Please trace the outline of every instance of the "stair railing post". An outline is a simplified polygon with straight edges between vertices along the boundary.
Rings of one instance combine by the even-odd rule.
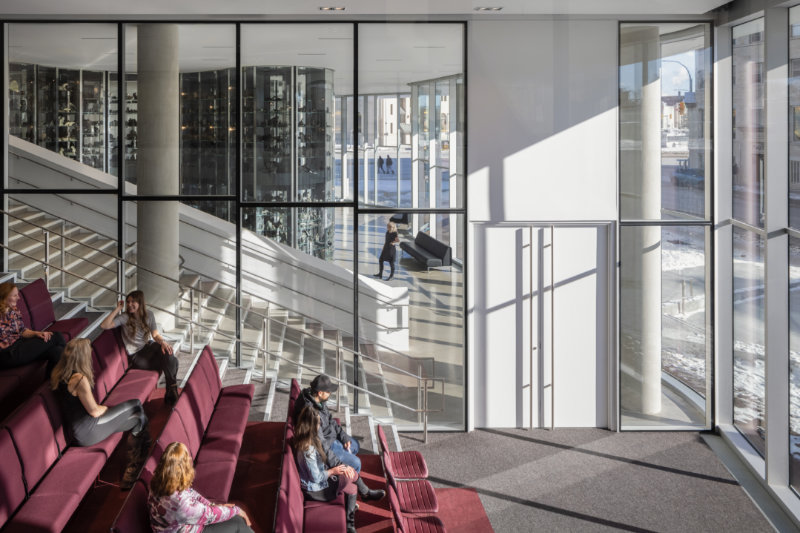
[[[423,426],[424,438],[424,444],[428,444],[428,393],[427,378],[423,378],[423,416],[424,422]]]
[[[49,273],[50,251],[50,232],[46,230],[43,230],[44,240],[44,276],[46,285],[49,289]]]
[[[65,272],[64,274],[65,266],[65,253],[66,255],[65,246],[65,240],[66,222],[63,218],[61,221],[60,258],[61,276],[60,274],[62,288],[65,286]]]
[[[195,310],[195,306],[194,289],[192,286],[189,293],[190,303],[190,321],[189,325],[190,333],[190,353],[194,354],[194,328]]]
[[[264,355],[263,372],[263,382],[266,383],[267,381],[267,375],[269,352],[269,319],[264,316],[262,328],[263,336]]]
[[[117,276],[117,300],[119,301],[124,300],[124,267],[123,262],[121,258],[116,258]]]
[[[337,336],[336,359],[335,368],[336,376],[335,374],[336,379],[340,379],[341,375],[341,362],[342,356],[341,343],[342,345],[341,331],[337,329]],[[336,411],[339,412],[341,392],[337,393],[336,406]]]

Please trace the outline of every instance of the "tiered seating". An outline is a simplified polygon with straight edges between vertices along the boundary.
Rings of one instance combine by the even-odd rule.
[[[67,341],[75,337],[88,327],[88,320],[82,317],[57,321],[55,319],[52,301],[44,280],[39,279],[20,290],[22,296],[17,305],[26,327],[39,331],[52,331],[61,333]],[[45,380],[45,362],[39,361],[17,368],[0,371],[0,420],[4,419],[16,408],[31,396],[34,392]]]
[[[38,279],[20,290],[30,316],[30,322],[25,322],[32,330],[59,332],[64,336],[65,342],[75,338],[88,327],[88,320],[84,317],[73,318],[56,321],[51,296],[43,279]]]
[[[0,430],[0,490],[0,524],[4,532],[58,532],[62,530],[123,436],[117,432],[96,445],[88,447],[70,447],[66,441],[59,407],[55,396],[46,383],[19,409],[6,422]],[[93,362],[99,398],[110,405],[133,398],[146,399],[156,385],[158,376],[155,371],[127,370],[127,359],[112,331],[109,337],[100,336],[93,345]]]
[[[219,377],[219,370],[211,349],[206,345],[146,464],[140,478],[129,495],[114,522],[111,531],[124,532],[136,532],[147,531],[149,526],[146,505],[149,482],[165,448],[171,443],[178,441],[186,445],[194,457],[196,474],[193,487],[211,501],[224,502],[228,500],[254,391],[253,384],[234,385],[223,388]]]
[[[387,492],[389,497],[390,505],[395,521],[395,531],[403,533],[431,533],[446,532],[443,522],[437,517],[432,515],[423,516],[409,515],[403,513],[400,509],[400,503],[396,492],[390,483],[387,483]]]
[[[427,465],[421,453],[417,451],[405,451],[399,452],[391,451],[388,446],[385,434],[381,426],[377,424],[377,430],[381,452],[382,456],[388,456],[391,461],[394,476],[398,479],[404,480],[409,479],[426,479],[428,476],[428,470]]]
[[[393,467],[391,458],[387,453],[382,456],[388,484],[396,491],[401,511],[413,513],[434,513],[438,511],[438,503],[436,495],[431,483],[425,479],[415,479],[397,482],[393,474]]]
[[[336,500],[329,502],[304,501],[300,480],[291,443],[294,431],[292,416],[295,402],[301,392],[298,382],[293,379],[292,381],[284,442],[284,449],[280,485],[276,510],[274,531],[278,533],[316,532],[320,531],[331,532],[346,532],[346,520],[343,494],[339,495]]]

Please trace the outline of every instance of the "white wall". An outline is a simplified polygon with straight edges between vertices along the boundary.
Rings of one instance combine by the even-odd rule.
[[[526,269],[517,249],[521,241],[513,229],[500,226],[531,221],[608,221],[617,219],[617,22],[612,20],[539,20],[531,21],[471,21],[468,36],[468,176],[469,198],[468,213],[469,287],[468,291],[469,371],[468,428],[528,425],[527,396],[516,389],[528,383],[526,362],[520,360],[528,348],[527,306],[518,271]],[[605,241],[579,241],[556,252],[556,260],[566,268],[597,269],[593,277],[556,294],[559,307],[587,311],[573,320],[592,325],[571,336],[573,342],[561,356],[558,339],[565,334],[570,338],[569,322],[556,310],[556,354],[565,360],[556,360],[556,384],[562,393],[591,385],[584,400],[556,395],[556,425],[606,426],[607,323],[591,322],[607,314],[607,293],[598,292],[609,274],[606,264],[598,265],[598,251],[605,247]],[[549,406],[536,404],[535,409],[549,412]],[[536,416],[536,424],[542,425],[549,420]]]

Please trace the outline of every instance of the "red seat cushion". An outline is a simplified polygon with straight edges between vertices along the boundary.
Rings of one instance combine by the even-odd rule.
[[[159,376],[158,372],[149,370],[130,369],[119,381],[104,401],[105,405],[113,406],[128,400],[137,399],[144,404],[147,400],[152,391],[156,388]]]
[[[88,319],[84,317],[80,317],[76,318],[72,318],[59,320],[49,325],[46,329],[46,331],[58,332],[61,333],[65,340],[68,341],[79,336],[88,326]]]
[[[237,458],[233,458],[232,460],[215,462],[202,462],[198,461],[195,465],[196,476],[193,485],[196,490],[210,500],[218,502],[225,502],[228,500],[236,468]]]

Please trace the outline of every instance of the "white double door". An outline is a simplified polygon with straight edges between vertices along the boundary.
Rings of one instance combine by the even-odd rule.
[[[511,227],[483,227],[477,230],[476,243],[487,251],[487,259],[475,268],[485,275],[485,287],[476,287],[475,312],[483,315],[484,320],[476,335],[475,416],[476,427],[612,427],[614,402],[609,396],[614,380],[609,373],[609,354],[613,352],[614,302],[613,267],[608,257],[614,257],[612,224],[563,224],[534,224]]]

